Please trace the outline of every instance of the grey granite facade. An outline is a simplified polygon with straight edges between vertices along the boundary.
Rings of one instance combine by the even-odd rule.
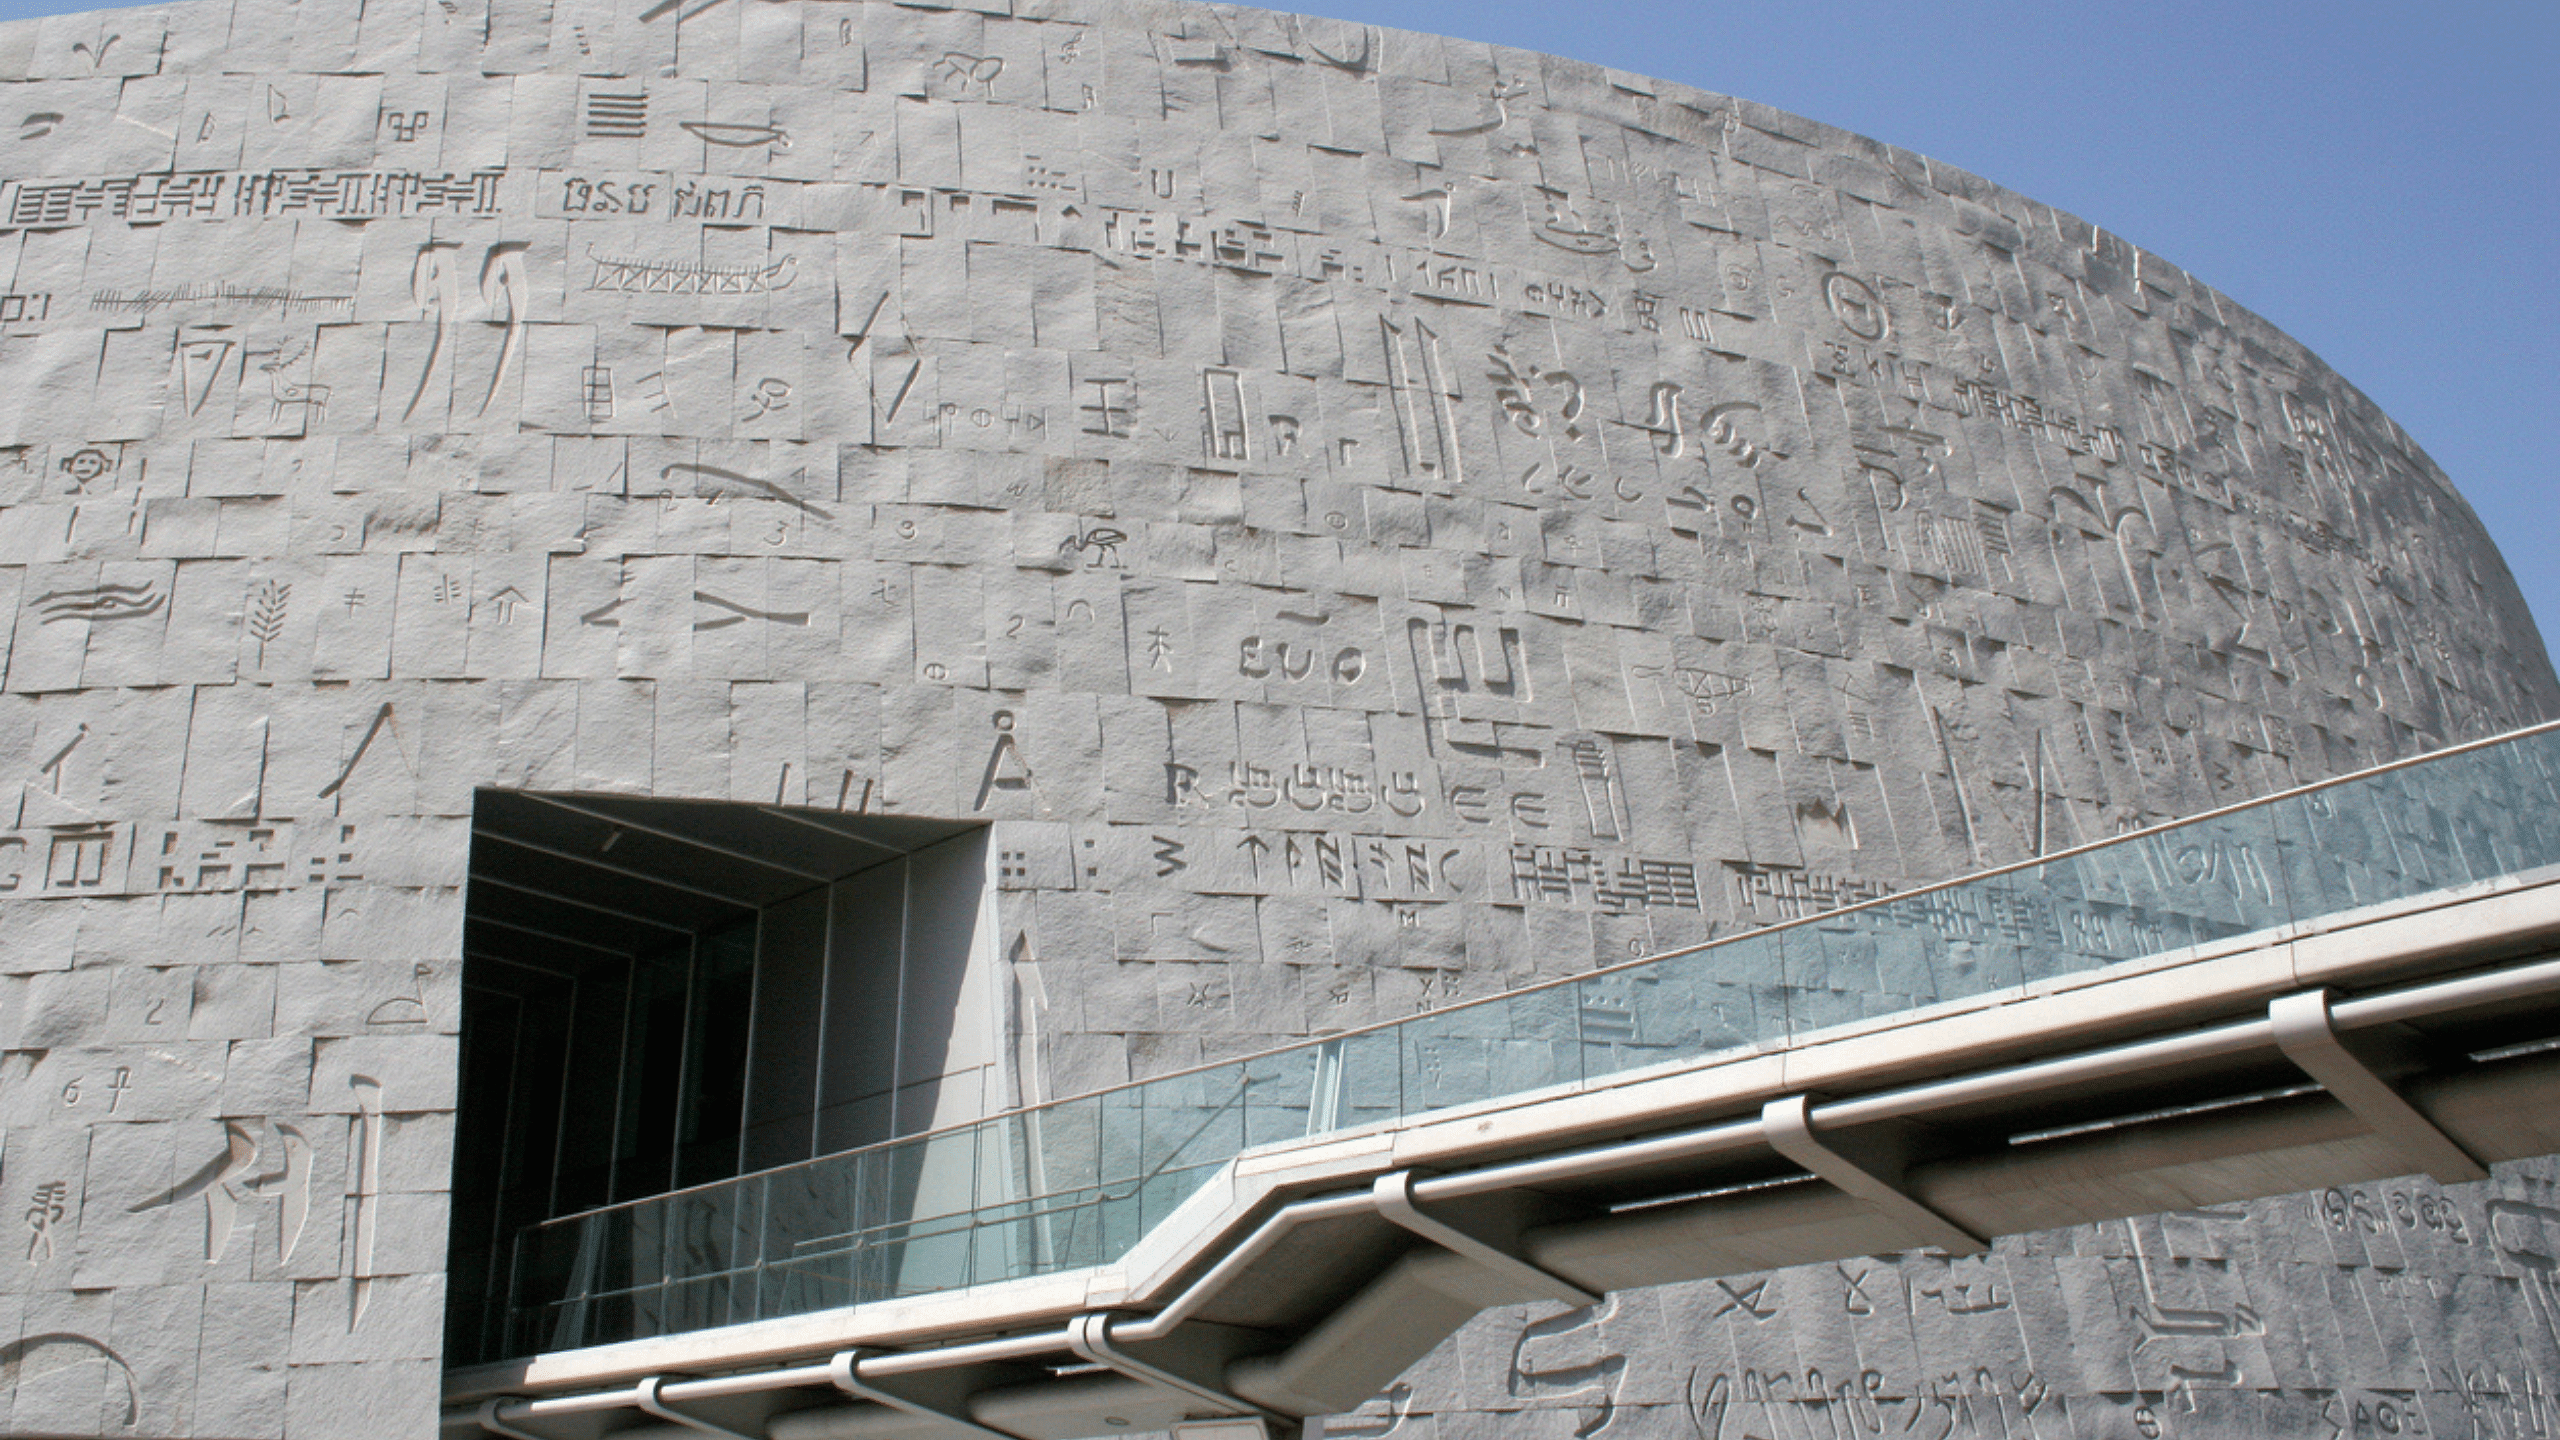
[[[2560,687],[2507,572],[2467,507],[2407,435],[2300,347],[2207,286],[2087,223],[1906,152],[1740,101],[1535,54],[1251,10],[1169,3],[768,0],[200,0],[0,26],[0,851],[0,1427],[13,1434],[370,1437],[428,1434],[438,1397],[468,829],[476,787],[716,799],[993,822],[999,927],[1033,1092],[1060,1095],[1653,951],[2560,713]],[[1410,1437],[2541,1436],[2560,1428],[2560,1192],[2523,1173],[2454,1193],[2416,1182],[2004,1243],[1991,1259],[1855,1264],[1487,1317],[1333,1435]]]

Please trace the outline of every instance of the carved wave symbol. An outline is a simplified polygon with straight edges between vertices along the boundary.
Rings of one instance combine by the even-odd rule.
[[[651,294],[744,295],[769,293],[787,288],[794,277],[797,256],[785,255],[765,267],[717,267],[597,256],[589,250],[594,269],[587,288],[591,292],[617,292]]]
[[[159,612],[166,601],[151,582],[134,585],[104,585],[76,590],[53,592],[38,597],[34,603],[43,624],[69,620],[105,621],[143,617]]]

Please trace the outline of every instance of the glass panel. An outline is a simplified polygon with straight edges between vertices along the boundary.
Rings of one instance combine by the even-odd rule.
[[[508,1332],[519,1352],[564,1349],[1103,1264],[1124,1254],[1241,1150],[1789,1039],[1824,1028],[2247,936],[2372,905],[2560,865],[2560,732],[2554,730],[2270,800],[2028,865],[1282,1050],[533,1226],[517,1237]],[[634,1008],[635,1033],[651,1021],[646,994]]]

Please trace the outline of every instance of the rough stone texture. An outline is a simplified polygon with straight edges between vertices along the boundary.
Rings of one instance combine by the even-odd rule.
[[[0,1428],[208,1436],[425,1434],[434,1402],[467,819],[476,785],[722,798],[995,820],[1008,875],[999,910],[1054,1095],[1392,1015],[2004,860],[2560,711],[2560,690],[2508,575],[2468,509],[2406,435],[2299,346],[2198,281],[2084,222],[1917,156],[1751,104],[1535,54],[1251,11],[1162,3],[691,0],[214,0],[0,26],[0,605],[0,1052]],[[1858,1263],[1486,1318],[1338,1435],[2545,1435],[2560,1422],[2560,1194],[2522,1173],[2452,1194],[2410,1183],[2014,1241],[1988,1260]]]

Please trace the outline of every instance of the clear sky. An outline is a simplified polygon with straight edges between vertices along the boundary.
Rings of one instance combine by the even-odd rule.
[[[1664,0],[1291,0],[1298,9],[1548,51],[1748,97],[1949,161],[2096,223],[2183,266],[2305,342],[2403,424],[2454,478],[2496,537],[2548,637],[2560,633],[2560,160],[2560,4],[2539,0],[2155,0],[2136,4],[2057,0],[1769,0],[1746,4]],[[0,16],[92,7],[0,0]]]

